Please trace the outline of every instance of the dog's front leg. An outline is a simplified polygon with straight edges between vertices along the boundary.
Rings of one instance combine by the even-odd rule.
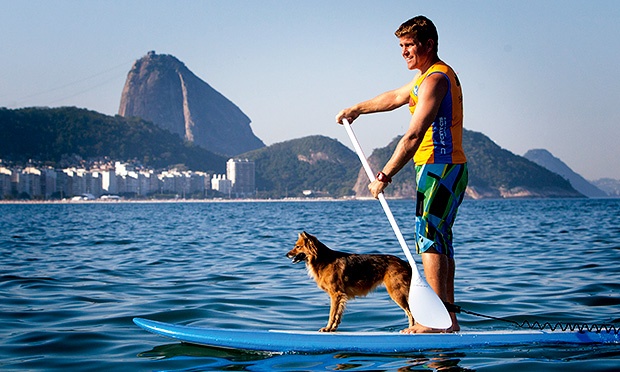
[[[319,332],[331,332],[336,331],[342,319],[346,303],[348,298],[345,293],[335,293],[330,295],[331,302],[330,309],[329,319],[327,325],[319,330]]]

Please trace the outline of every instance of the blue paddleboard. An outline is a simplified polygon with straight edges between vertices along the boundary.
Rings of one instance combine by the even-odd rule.
[[[318,353],[336,351],[378,353],[405,352],[434,349],[453,349],[486,346],[498,346],[544,344],[587,344],[620,343],[620,336],[614,332],[542,331],[529,330],[525,331],[508,331],[466,332],[439,334],[422,334],[410,335],[391,332],[344,332],[322,333],[315,331],[277,330],[252,330],[218,329],[178,325],[139,318],[133,318],[134,323],[145,330],[152,333],[188,343],[212,347],[271,352],[295,352]]]

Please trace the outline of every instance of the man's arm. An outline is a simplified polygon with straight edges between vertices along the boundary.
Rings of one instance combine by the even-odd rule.
[[[421,85],[418,92],[418,101],[408,129],[399,142],[392,156],[381,171],[390,178],[399,172],[412,158],[419,147],[426,132],[429,128],[437,114],[440,105],[448,90],[448,82],[442,74],[430,74]],[[376,180],[368,186],[371,192],[376,199],[383,190],[389,184]]]
[[[342,124],[343,119],[347,119],[351,123],[362,114],[390,111],[409,103],[409,94],[415,83],[415,79],[401,87],[381,94],[369,100],[357,104],[339,112],[336,118],[337,123]]]

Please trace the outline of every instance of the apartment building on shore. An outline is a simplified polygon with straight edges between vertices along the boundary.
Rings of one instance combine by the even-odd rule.
[[[129,198],[146,198],[161,195],[173,196],[179,198],[204,198],[217,192],[226,197],[247,197],[254,194],[254,163],[246,160],[230,159],[229,163],[242,165],[227,166],[227,175],[218,175],[205,172],[178,169],[174,168],[157,172],[153,170],[118,161],[95,164],[89,167],[70,167],[59,169],[44,166],[8,167],[0,159],[0,199],[62,199],[76,197],[100,198],[101,196],[118,195]]]

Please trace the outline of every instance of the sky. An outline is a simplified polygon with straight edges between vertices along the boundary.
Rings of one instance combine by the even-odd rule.
[[[439,57],[455,69],[464,88],[464,128],[485,134],[503,148],[522,156],[528,149],[546,149],[586,179],[620,178],[620,18],[620,0],[456,1],[347,1],[325,0],[308,1],[242,0],[168,1],[156,0],[126,1],[0,0],[0,108],[77,106],[109,115],[117,115],[124,82],[133,63],[151,51],[176,56],[194,73],[233,102],[252,120],[252,129],[267,145],[311,135],[325,135],[352,147],[343,127],[335,124],[335,115],[342,109],[408,83],[416,73],[406,69],[394,32],[403,21],[422,14],[433,20],[439,31]],[[405,132],[410,121],[407,107],[392,112],[361,116],[353,127],[367,155]]]

